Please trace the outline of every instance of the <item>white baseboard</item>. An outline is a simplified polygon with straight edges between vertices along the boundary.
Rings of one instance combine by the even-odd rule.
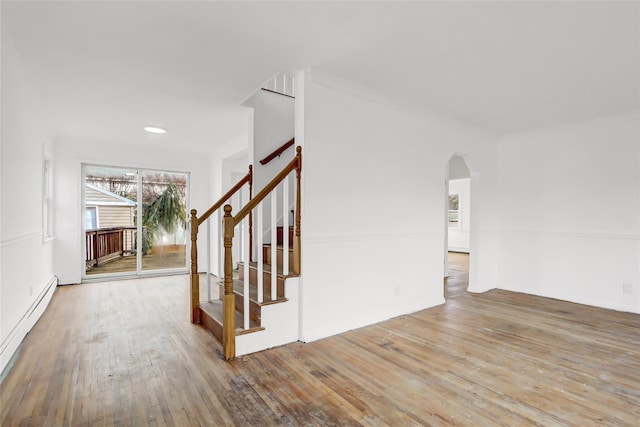
[[[600,308],[631,313],[640,314],[640,307],[632,305],[625,305],[614,302],[595,299],[561,292],[527,288],[511,288],[498,286],[498,288],[503,290],[554,299]]]
[[[4,371],[19,347],[25,337],[35,324],[44,312],[48,305],[54,293],[58,280],[57,276],[52,276],[44,287],[44,288],[11,331],[4,341],[0,345],[0,371],[2,374],[0,378],[4,377]]]

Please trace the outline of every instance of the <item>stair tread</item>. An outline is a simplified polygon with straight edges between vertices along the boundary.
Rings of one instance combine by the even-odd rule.
[[[282,250],[284,249],[284,245],[280,244],[277,244],[276,247],[278,250]],[[271,243],[263,243],[263,246],[266,247],[271,247]],[[292,245],[289,245],[289,249],[288,247],[289,252],[293,252],[293,248]]]
[[[283,278],[296,277],[297,275],[293,273],[290,265],[290,270],[289,274],[283,274],[282,266],[278,266],[276,271],[277,277]],[[263,263],[263,272],[271,273],[271,264]],[[258,263],[254,261],[249,262],[249,267],[252,269],[258,269]],[[238,270],[242,269],[244,265],[244,261],[238,261]]]
[[[223,313],[223,305],[221,300],[211,300],[213,301],[201,302],[199,305],[200,309],[216,322],[222,325]],[[236,325],[243,325],[244,320],[241,312],[235,311],[236,331],[236,335],[240,335],[246,333],[253,332],[266,329],[256,322],[250,319],[250,325],[249,329],[245,329]]]
[[[261,306],[266,305],[287,301],[288,299],[283,297],[274,299],[271,298],[271,286],[264,286],[263,293],[263,303],[258,302],[257,295],[257,285],[253,284],[249,284],[249,295],[250,301],[254,303]],[[241,280],[234,280],[233,284],[235,292],[240,295],[244,295],[244,282]]]

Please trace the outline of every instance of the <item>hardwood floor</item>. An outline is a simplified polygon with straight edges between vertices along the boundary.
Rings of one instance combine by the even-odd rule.
[[[220,345],[201,327],[188,322],[188,279],[184,276],[85,284],[58,288],[47,311],[29,335],[0,387],[1,426],[77,426],[324,425],[362,425],[575,426],[596,425],[637,426],[640,419],[640,316],[498,290],[480,294],[464,293],[437,307],[308,344],[297,343],[246,356],[229,363],[222,361]]]
[[[445,299],[453,298],[465,294],[467,291],[469,279],[469,254],[454,252],[448,252],[449,277],[444,279],[444,293]]]

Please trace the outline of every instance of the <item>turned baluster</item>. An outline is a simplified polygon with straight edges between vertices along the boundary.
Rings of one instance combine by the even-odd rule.
[[[293,244],[294,244],[294,260],[293,270],[294,274],[299,275],[301,270],[301,179],[302,159],[302,146],[296,146],[296,153],[297,162],[296,171],[296,197],[295,220],[295,236]]]
[[[191,323],[200,323],[199,302],[199,281],[197,257],[197,244],[198,224],[197,211],[192,208],[190,221],[191,227],[191,272],[190,276],[191,290]]]

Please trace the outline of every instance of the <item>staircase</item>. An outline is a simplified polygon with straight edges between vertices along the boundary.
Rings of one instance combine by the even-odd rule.
[[[297,275],[283,273],[283,267],[284,261],[283,256],[284,250],[283,227],[279,226],[277,232],[276,261],[275,265],[276,281],[276,292],[272,295],[272,275],[273,269],[271,243],[264,243],[262,249],[264,263],[262,267],[263,280],[261,284],[263,293],[263,300],[259,303],[258,296],[258,278],[260,267],[257,262],[253,261],[248,262],[249,280],[249,312],[250,326],[247,330],[242,327],[236,327],[235,336],[266,330],[262,325],[262,310],[264,306],[283,303],[289,301],[285,296],[285,279],[292,277],[297,277]],[[199,304],[200,316],[200,322],[222,342],[223,338],[223,307],[222,300],[217,299]],[[244,262],[238,262],[237,278],[233,280],[233,292],[235,296],[235,313],[236,325],[242,325],[244,317],[244,283],[245,273]],[[289,237],[288,251],[289,265],[293,265],[293,244],[294,226],[289,226]],[[220,295],[224,293],[224,283],[218,283]]]
[[[241,355],[296,341],[299,335],[298,289],[300,268],[300,255],[301,191],[300,182],[302,163],[301,147],[296,147],[296,155],[258,194],[252,197],[252,166],[246,175],[199,218],[195,209],[191,209],[191,322],[200,324],[212,332],[222,343],[224,358],[230,360]],[[224,257],[223,281],[218,283],[219,297],[203,302],[200,297],[200,279],[198,265],[198,234],[200,226],[206,223],[207,227],[206,237],[210,236],[210,216],[215,213],[221,221],[220,235]],[[248,183],[248,197],[241,197],[243,205],[233,217],[231,201],[235,194],[245,192]],[[240,247],[240,263],[232,259],[234,240]],[[292,174],[296,190],[288,184]],[[295,213],[293,223],[289,223],[290,212]],[[264,235],[270,235],[269,242],[263,242]],[[254,243],[258,250],[254,252]]]

